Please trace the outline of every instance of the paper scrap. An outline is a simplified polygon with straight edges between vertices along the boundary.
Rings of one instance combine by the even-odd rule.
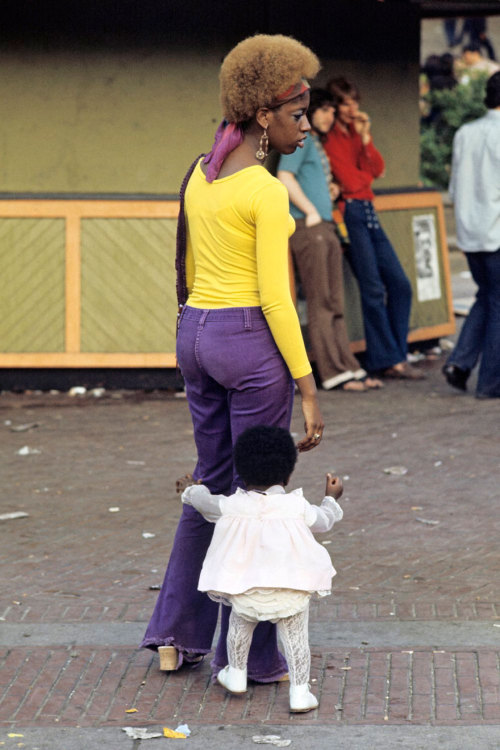
[[[131,727],[122,727],[122,729],[127,735],[129,737],[135,740],[136,739],[142,740],[143,739],[148,739],[159,738],[163,737],[163,734],[155,732],[150,732],[147,728]]]
[[[384,470],[382,471],[387,474],[398,476],[402,476],[407,474],[408,473],[408,469],[406,467],[402,466],[393,466],[382,469]]]
[[[163,727],[163,736],[169,738],[181,738],[186,739],[187,735],[182,732],[179,732],[175,730],[173,730],[167,727]]]
[[[27,512],[19,511],[15,512],[13,512],[2,514],[0,516],[0,521],[12,520],[20,518],[28,517],[29,515]]]
[[[252,738],[253,742],[257,744],[270,744],[279,747],[288,747],[291,743],[291,739],[283,739],[278,735],[254,735]]]
[[[23,456],[40,454],[42,452],[38,449],[29,447],[30,446],[23,446],[22,448],[17,451],[17,455]]]
[[[10,427],[10,431],[15,432],[24,432],[35,428],[39,426],[39,423],[35,422],[30,422],[32,423],[26,423],[18,425],[14,425]]]
[[[125,709],[125,713],[133,713],[138,712],[138,709],[135,708]]]

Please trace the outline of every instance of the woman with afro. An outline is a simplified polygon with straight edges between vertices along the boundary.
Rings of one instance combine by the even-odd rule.
[[[298,451],[306,451],[320,444],[324,426],[318,404],[316,389],[290,292],[288,268],[288,238],[294,229],[286,188],[263,167],[269,148],[285,155],[302,146],[310,127],[306,114],[309,101],[309,84],[303,79],[315,76],[320,66],[316,56],[299,42],[281,35],[257,35],[240,42],[224,59],[220,73],[220,91],[224,119],[218,129],[211,152],[193,163],[181,188],[177,243],[177,291],[180,310],[177,345],[177,359],[184,378],[198,456],[193,480],[202,482],[214,494],[229,494],[244,484],[233,466],[233,447],[240,433],[260,423],[290,429],[295,383],[300,394],[306,434],[298,443]],[[202,565],[214,528],[192,507],[184,505],[162,588],[142,645],[160,651],[161,668],[177,669],[185,662],[198,662],[210,651],[218,615],[218,605],[196,589]],[[248,662],[248,678],[266,683],[279,679],[288,672],[285,660],[278,650],[275,625],[264,621],[256,629]],[[212,664],[214,675],[227,665],[226,638],[230,608],[223,607],[221,633]]]

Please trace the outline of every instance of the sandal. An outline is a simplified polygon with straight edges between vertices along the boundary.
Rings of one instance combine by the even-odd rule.
[[[374,377],[368,376],[363,380],[363,381],[367,388],[368,389],[380,389],[384,388],[384,385],[380,379]]]
[[[362,380],[350,380],[346,382],[341,384],[337,388],[344,391],[353,392],[366,392],[370,387]]]
[[[405,362],[398,363],[386,369],[382,374],[383,377],[396,379],[419,380],[425,379],[426,375],[421,371],[412,366],[408,362],[404,361]]]

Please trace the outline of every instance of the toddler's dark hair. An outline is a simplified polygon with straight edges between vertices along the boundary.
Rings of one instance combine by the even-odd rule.
[[[297,450],[289,432],[282,428],[261,425],[249,428],[238,437],[234,449],[234,462],[237,471],[247,486],[252,485],[267,487],[281,483],[287,483],[297,461]]]

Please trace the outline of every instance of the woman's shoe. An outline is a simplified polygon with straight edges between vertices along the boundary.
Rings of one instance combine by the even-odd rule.
[[[443,366],[442,371],[448,384],[455,388],[463,391],[467,391],[467,380],[470,374],[470,370],[464,370],[455,365],[450,363]]]
[[[367,376],[363,381],[367,388],[370,389],[381,389],[385,386],[384,385],[380,379],[371,376]]]
[[[343,391],[352,392],[366,392],[368,389],[368,387],[363,380],[350,380],[337,387]]]
[[[290,712],[297,713],[307,712],[318,707],[318,701],[314,695],[309,691],[309,685],[307,683],[300,685],[290,686]]]
[[[419,380],[425,379],[426,375],[421,371],[411,365],[406,361],[395,364],[388,368],[381,373],[383,377],[396,379]]]
[[[228,665],[218,673],[217,678],[218,682],[229,692],[233,694],[241,694],[247,692],[247,669],[238,669]]]
[[[177,649],[173,646],[158,646],[158,652],[160,660],[160,671],[173,671],[177,669],[178,665],[179,655]]]

